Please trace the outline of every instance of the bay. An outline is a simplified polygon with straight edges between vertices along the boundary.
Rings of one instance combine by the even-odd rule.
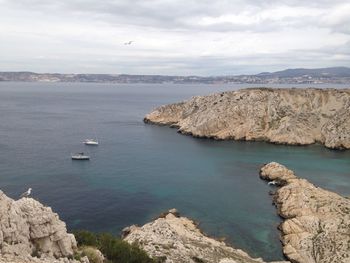
[[[246,251],[251,255],[269,260],[283,259],[277,226],[282,221],[278,216],[268,193],[272,188],[258,178],[258,172],[261,165],[273,160],[286,165],[299,176],[309,180],[317,185],[344,195],[350,195],[350,151],[331,151],[318,144],[304,147],[275,145],[261,142],[238,142],[205,140],[177,134],[175,129],[143,124],[143,116],[159,105],[180,101],[195,95],[203,95],[228,90],[233,90],[254,85],[107,84],[81,83],[30,83],[0,82],[0,188],[8,195],[15,199],[29,187],[33,187],[33,197],[54,209],[67,224],[69,229],[88,229],[93,231],[119,233],[123,227],[133,224],[143,225],[164,211],[174,207],[183,215],[195,219],[207,234],[217,237],[225,237],[227,242]],[[75,162],[70,159],[71,152],[87,152],[91,157],[90,162]],[[83,139],[97,137],[100,143],[99,147],[87,147],[82,144]],[[344,88],[340,84],[331,87]],[[278,85],[286,88],[291,85]],[[318,85],[322,88],[328,85]]]

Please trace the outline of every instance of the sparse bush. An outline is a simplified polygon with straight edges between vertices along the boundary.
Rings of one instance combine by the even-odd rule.
[[[79,230],[74,232],[74,235],[77,241],[78,245],[91,246],[97,247],[98,246],[98,242],[97,235],[91,232],[84,230]]]
[[[81,255],[82,257],[87,256],[89,260],[90,263],[103,263],[103,258],[99,251],[98,252],[96,248],[89,246],[83,246],[81,249]]]
[[[78,252],[80,251],[75,251],[73,257],[74,260],[80,261],[81,259],[81,253]]]
[[[144,251],[135,244],[131,245],[128,243],[107,233],[99,234],[95,234],[88,231],[76,231],[74,234],[79,246],[91,246],[95,247],[101,251],[103,255],[107,258],[109,262],[114,263],[154,263],[155,261],[148,256],[145,251]],[[89,259],[89,255],[87,255]]]

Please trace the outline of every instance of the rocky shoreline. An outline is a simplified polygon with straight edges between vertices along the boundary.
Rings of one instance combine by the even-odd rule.
[[[262,259],[251,258],[248,254],[241,250],[229,246],[222,241],[217,240],[213,238],[208,237],[201,232],[194,221],[185,217],[180,217],[176,209],[172,209],[165,213],[159,218],[140,227],[134,225],[124,229],[124,240],[130,243],[138,243],[151,257],[160,259],[167,263],[254,263],[265,263]],[[273,263],[288,263],[285,261],[279,261]]]
[[[45,207],[39,202],[31,198],[22,198],[16,201],[8,197],[0,190],[0,263],[89,263],[88,257],[73,259],[79,250],[74,235],[68,233],[64,222],[60,220],[58,214],[54,213],[50,207]],[[131,244],[136,244],[144,250],[150,257],[154,258],[156,262],[175,263],[266,263],[261,259],[254,259],[240,249],[236,249],[227,245],[223,242],[209,237],[202,233],[195,222],[185,217],[180,217],[176,210],[172,209],[162,215],[157,219],[140,227],[134,225],[124,229],[123,240]],[[99,253],[100,262],[104,261],[103,256],[96,248],[90,248]],[[286,263],[284,260],[273,263]]]
[[[232,140],[265,141],[278,144],[301,145],[320,143],[331,149],[350,149],[350,90],[308,88],[304,89],[289,88],[283,89],[261,88],[251,88],[235,91],[231,91],[205,96],[197,96],[183,102],[160,106],[145,116],[144,121],[146,123],[176,127],[180,133],[191,135],[195,137],[201,137],[222,140]]]
[[[274,196],[274,202],[279,214],[285,221],[279,226],[282,234],[283,251],[286,257],[294,263],[350,263],[350,200],[337,194],[315,186],[306,180],[298,178],[293,172],[280,164],[273,162],[262,167],[260,171],[260,177],[265,180],[271,181],[279,187]]]
[[[335,193],[317,187],[306,180],[296,177],[293,171],[278,163],[272,162],[260,168],[260,178],[268,181],[278,190],[272,195],[278,213],[284,220],[280,227],[283,252],[287,259],[294,263],[350,263],[350,200]],[[125,240],[131,243],[137,242],[151,257],[162,258],[168,263],[202,262],[213,263],[246,263],[265,262],[261,259],[255,259],[239,249],[235,249],[222,242],[206,236],[200,231],[192,220],[184,217],[180,217],[176,210],[170,211],[159,218],[141,227],[132,226],[125,229]]]
[[[293,172],[280,164],[273,162],[262,167],[260,171],[260,178],[271,182],[278,188],[273,197],[278,213],[284,220],[279,228],[282,234],[283,253],[292,263],[350,263],[350,200],[339,195],[315,186],[306,180],[298,178]],[[22,198],[16,201],[8,197],[0,190],[0,263],[89,263],[89,258],[83,257],[78,260],[73,259],[78,251],[75,237],[67,232],[66,226],[52,210],[31,198]],[[266,263],[261,259],[253,258],[241,250],[231,247],[224,242],[207,236],[201,232],[197,225],[193,220],[180,216],[176,209],[172,209],[162,215],[158,218],[140,227],[135,225],[125,228],[123,232],[124,241],[138,246],[157,262],[172,263]],[[104,260],[101,254],[99,263]],[[274,263],[288,263],[280,261]]]

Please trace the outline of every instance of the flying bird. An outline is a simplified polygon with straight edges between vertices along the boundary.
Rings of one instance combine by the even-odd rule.
[[[32,188],[30,188],[20,196],[20,198],[25,197],[27,197],[31,194]]]
[[[129,42],[125,42],[124,45],[130,45],[135,41],[127,41]]]

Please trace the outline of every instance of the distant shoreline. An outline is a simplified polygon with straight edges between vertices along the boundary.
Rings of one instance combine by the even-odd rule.
[[[182,76],[160,75],[140,75],[118,74],[72,74],[50,73],[20,72],[0,72],[0,81],[35,82],[71,82],[94,83],[141,84],[165,84],[169,83],[176,84],[256,84],[260,85],[279,84],[308,84],[312,85],[317,84],[350,84],[350,68],[344,67],[333,67],[331,68],[309,69],[289,69],[270,73],[268,72],[250,75],[237,75],[215,76]]]

